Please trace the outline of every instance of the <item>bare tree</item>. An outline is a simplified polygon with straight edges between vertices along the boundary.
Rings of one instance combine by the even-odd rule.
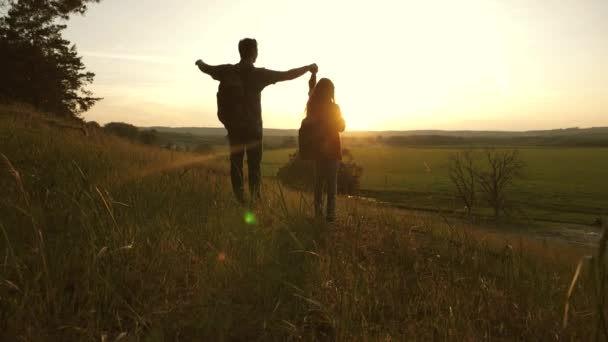
[[[494,209],[494,217],[497,218],[500,214],[506,208],[508,188],[512,185],[515,180],[522,177],[525,164],[522,160],[517,150],[506,150],[486,149],[483,153],[485,159],[487,163],[480,171],[476,171],[476,177],[489,205]]]
[[[476,178],[479,156],[471,149],[455,153],[450,156],[449,167],[449,176],[456,189],[456,195],[464,204],[466,208],[469,218],[476,203],[476,185],[477,181]]]

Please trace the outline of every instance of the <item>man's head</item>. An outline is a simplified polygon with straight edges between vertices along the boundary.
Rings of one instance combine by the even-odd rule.
[[[256,61],[258,55],[257,40],[250,38],[245,38],[240,41],[238,46],[241,59],[241,61],[245,61],[253,63]]]

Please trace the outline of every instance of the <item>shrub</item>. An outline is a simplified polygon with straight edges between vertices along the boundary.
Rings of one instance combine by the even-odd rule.
[[[119,122],[112,122],[104,125],[104,129],[107,133],[132,140],[136,140],[138,138],[139,132],[138,128],[135,126],[127,123]]]
[[[314,185],[314,162],[301,159],[297,153],[290,154],[290,158],[287,164],[278,170],[277,176],[282,183],[290,187],[302,190],[312,190]],[[338,194],[355,194],[359,189],[361,176],[363,171],[362,167],[355,163],[352,154],[348,149],[343,149],[343,159],[340,163],[340,167],[338,173]]]
[[[158,134],[158,132],[154,129],[150,130],[146,130],[139,132],[139,139],[143,144],[150,145],[154,145],[158,144],[159,139]]]

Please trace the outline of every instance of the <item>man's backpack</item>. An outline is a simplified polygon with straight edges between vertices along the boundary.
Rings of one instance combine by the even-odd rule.
[[[218,89],[217,96],[218,118],[227,129],[234,128],[245,124],[247,120],[246,99],[246,83],[247,71],[243,72],[236,65],[232,74],[228,77],[220,82]]]

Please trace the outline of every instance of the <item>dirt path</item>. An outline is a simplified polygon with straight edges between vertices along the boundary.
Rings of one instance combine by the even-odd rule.
[[[381,201],[370,197],[348,196],[350,198],[392,207],[419,215],[425,215],[434,216],[441,213],[447,216],[450,221],[455,220],[459,222],[465,222],[473,228],[483,230],[495,234],[505,235],[505,237],[514,238],[523,237],[527,239],[533,239],[542,242],[550,242],[591,249],[596,247],[601,236],[603,229],[599,227],[569,223],[556,222],[537,220],[531,220],[515,222],[501,223],[490,222],[485,220],[471,224],[459,217],[439,210],[429,209],[409,208],[398,204]]]

